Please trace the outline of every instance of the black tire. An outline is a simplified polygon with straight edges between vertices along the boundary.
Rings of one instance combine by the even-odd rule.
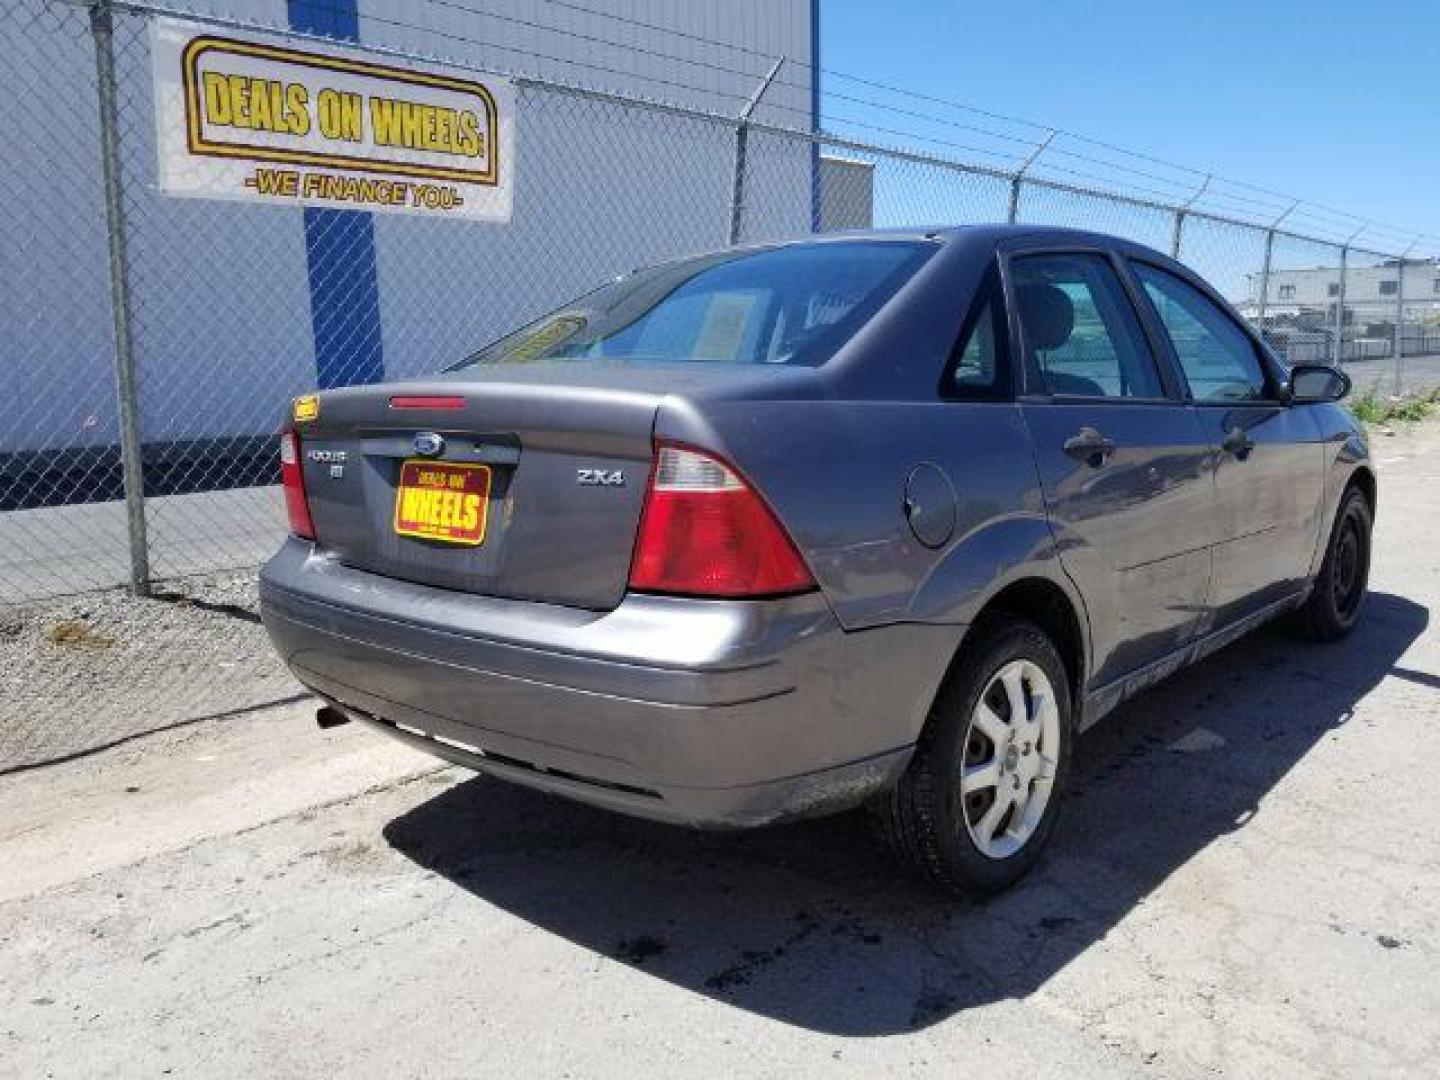
[[[900,863],[942,889],[961,896],[989,895],[1008,888],[1034,865],[1054,827],[1069,770],[1074,728],[1068,674],[1054,644],[1040,628],[1024,620],[1003,618],[977,629],[979,636],[966,647],[937,696],[908,769],[895,788],[876,799],[869,808],[879,836]],[[1020,848],[1002,859],[983,853],[976,844],[967,821],[958,782],[968,740],[975,739],[971,721],[979,701],[1001,669],[1015,660],[1028,660],[1042,671],[1052,687],[1059,715],[1059,742],[1051,791],[1038,824]]]
[[[1302,625],[1308,636],[1320,642],[1333,642],[1347,636],[1359,622],[1367,593],[1371,551],[1372,513],[1364,493],[1358,487],[1350,487],[1342,498],[1331,532],[1320,571],[1316,577],[1311,594],[1300,613]]]

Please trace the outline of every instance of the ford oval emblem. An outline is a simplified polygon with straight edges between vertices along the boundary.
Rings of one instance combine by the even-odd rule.
[[[437,457],[444,453],[445,441],[441,435],[431,432],[421,432],[414,437],[413,447],[416,454],[425,457]]]

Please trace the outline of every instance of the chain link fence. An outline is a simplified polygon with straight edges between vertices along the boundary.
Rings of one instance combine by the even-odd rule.
[[[158,192],[149,22],[157,13],[206,18],[129,3],[91,7],[54,0],[0,0],[1,139],[16,152],[0,170],[0,195],[11,209],[0,254],[0,325],[5,326],[0,438],[0,773],[123,740],[138,733],[286,699],[299,691],[271,657],[256,613],[253,572],[284,535],[275,432],[287,400],[314,387],[319,349],[346,358],[329,382],[366,381],[381,354],[388,379],[429,373],[613,275],[679,254],[844,228],[1012,221],[1076,226],[1126,236],[1176,254],[1206,276],[1290,358],[1344,363],[1363,388],[1440,385],[1440,271],[1433,262],[1359,250],[1209,211],[1074,185],[1025,166],[1012,170],[537,79],[515,78],[518,140],[513,219],[507,225],[169,198]],[[372,259],[370,273],[315,280],[306,269],[322,248],[331,267]],[[387,50],[387,63],[435,61]]]

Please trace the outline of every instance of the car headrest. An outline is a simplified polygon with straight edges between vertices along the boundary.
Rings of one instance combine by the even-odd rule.
[[[1019,285],[1016,295],[1029,346],[1036,350],[1050,350],[1060,347],[1070,338],[1074,324],[1074,306],[1068,295],[1056,286],[1044,283]]]

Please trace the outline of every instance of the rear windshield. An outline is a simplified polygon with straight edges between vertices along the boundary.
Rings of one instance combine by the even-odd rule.
[[[837,241],[753,251],[721,253],[640,271],[601,288],[476,353],[455,367],[548,360],[580,361],[757,363],[816,365],[823,363],[884,304],[935,250],[934,244],[904,241]]]

